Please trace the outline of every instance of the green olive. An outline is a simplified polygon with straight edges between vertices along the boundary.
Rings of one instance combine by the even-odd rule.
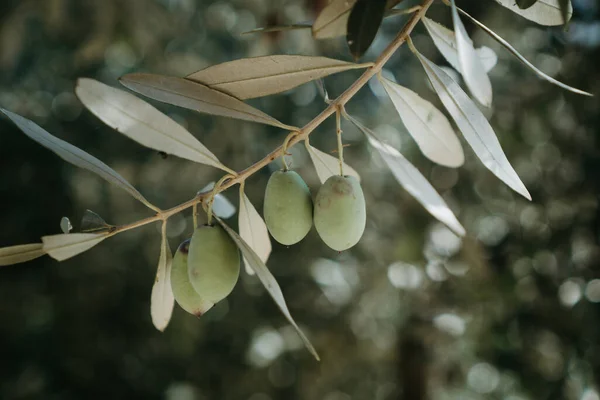
[[[338,251],[343,251],[355,245],[360,239],[364,231],[366,222],[366,206],[363,192],[357,179],[351,176],[332,176],[322,185],[317,194],[315,203],[314,216],[315,227],[322,240],[331,248]]]
[[[185,311],[199,317],[208,311],[215,304],[204,299],[195,291],[190,282],[188,271],[188,258],[190,238],[181,243],[173,258],[171,273],[171,286],[176,301]]]
[[[196,229],[190,241],[188,260],[188,275],[192,286],[201,297],[213,303],[219,302],[230,294],[238,280],[240,268],[240,260],[239,251],[235,243],[220,225],[205,225]]]
[[[292,171],[277,171],[271,175],[266,187],[263,212],[268,230],[275,240],[284,245],[291,245],[296,243],[303,239],[311,229],[313,213],[313,205],[311,195],[308,186],[296,172]]]

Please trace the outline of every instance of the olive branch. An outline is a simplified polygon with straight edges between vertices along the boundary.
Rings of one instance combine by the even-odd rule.
[[[128,93],[84,77],[77,82],[76,94],[86,107],[109,126],[147,147],[220,169],[226,172],[214,186],[205,188],[188,201],[164,210],[151,203],[119,174],[101,161],[80,149],[51,135],[32,121],[4,109],[0,110],[28,136],[72,164],[91,171],[125,190],[153,211],[154,215],[123,225],[109,225],[91,211],[86,216],[89,227],[80,233],[71,233],[69,220],[61,222],[64,234],[44,236],[41,243],[0,248],[0,266],[28,261],[46,254],[61,261],[82,253],[111,236],[155,222],[161,222],[162,242],[156,279],[151,298],[151,313],[154,326],[163,331],[169,322],[174,304],[170,278],[172,258],[166,235],[166,223],[171,216],[193,208],[194,228],[198,228],[197,207],[203,207],[209,221],[216,220],[240,249],[247,269],[256,274],[289,322],[293,325],[311,353],[318,359],[317,352],[293,320],[279,286],[265,264],[271,250],[270,240],[264,222],[244,193],[245,180],[280,157],[288,170],[285,157],[288,150],[300,142],[304,143],[322,182],[332,175],[358,174],[344,163],[341,119],[349,121],[365,134],[368,142],[381,156],[398,182],[434,216],[459,235],[465,235],[465,230],[443,199],[413,165],[397,150],[380,139],[378,135],[346,112],[345,106],[371,78],[377,77],[386,91],[408,131],[426,157],[439,164],[457,168],[464,163],[463,150],[449,121],[442,112],[414,92],[383,77],[380,72],[392,55],[405,43],[421,64],[434,90],[466,140],[487,168],[516,192],[531,200],[529,193],[508,161],[492,128],[477,106],[450,75],[419,52],[409,36],[421,21],[436,46],[450,65],[459,71],[471,95],[483,106],[488,107],[492,104],[492,88],[487,74],[498,59],[488,47],[475,49],[459,16],[460,12],[502,45],[541,78],[569,91],[584,95],[590,94],[562,83],[540,71],[507,42],[487,27],[456,6],[455,1],[441,0],[451,9],[454,31],[427,18],[426,13],[435,0],[423,0],[421,5],[405,9],[394,9],[402,0],[389,1],[333,0],[319,15],[313,24],[258,28],[253,33],[310,28],[316,40],[345,35],[351,53],[357,60],[367,51],[384,17],[410,14],[408,21],[374,62],[359,64],[319,57],[297,56],[274,56],[238,60],[210,67],[183,78],[136,73],[123,76],[119,81],[128,88],[153,99],[201,112],[271,125],[289,131],[283,143],[260,160],[240,172],[230,169],[182,127],[142,100]],[[334,100],[323,91],[327,107],[302,128],[287,125],[243,102],[246,99],[278,93],[305,83],[351,69],[365,69],[362,75]],[[513,0],[496,0],[499,4],[528,19],[544,25],[559,25],[567,22],[573,12],[570,3],[560,0],[517,2]],[[221,192],[240,184],[239,234],[227,226],[215,208]],[[309,138],[316,128],[335,113],[338,159],[319,151],[310,145]],[[243,76],[244,69],[260,72],[252,76]]]

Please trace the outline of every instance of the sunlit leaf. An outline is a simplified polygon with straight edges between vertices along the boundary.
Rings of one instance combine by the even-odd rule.
[[[422,20],[435,45],[446,60],[455,70],[460,71],[458,52],[455,35],[453,31],[438,23],[428,18],[424,17]],[[476,51],[486,71],[488,72],[497,64],[497,57],[493,50],[484,46],[476,50]]]
[[[70,232],[73,228],[73,227],[68,217],[62,217],[60,223],[60,227],[62,232],[66,234]]]
[[[186,129],[146,102],[127,92],[88,78],[79,78],[75,91],[81,102],[95,115],[105,123],[119,132],[139,143],[147,147],[203,164],[210,165],[223,170],[229,171],[211,152],[190,133]]]
[[[459,16],[455,5],[455,1],[451,0],[451,8],[455,34],[459,58],[459,69],[467,86],[474,97],[482,104],[487,107],[490,107],[492,103],[492,86],[486,71],[481,61],[474,48],[466,30]]]
[[[241,59],[212,66],[189,75],[187,79],[193,80],[241,99],[249,99],[282,92],[316,79],[347,70],[366,68],[371,64],[356,64],[324,57],[318,57],[294,55],[276,55]]]
[[[16,264],[21,263],[32,260],[46,254],[43,248],[43,243],[35,243],[33,244],[17,245],[15,246],[0,248],[0,266],[4,266]]]
[[[388,94],[408,131],[426,157],[439,164],[450,167],[458,167],[464,163],[464,154],[460,143],[452,127],[447,119],[437,108],[414,92],[382,77],[381,82]]]
[[[166,234],[166,220],[162,226],[161,233],[162,231],[161,247],[158,266],[156,276],[151,295],[151,318],[154,325],[159,331],[164,331],[170,321],[175,301],[171,286],[171,274],[172,256]]]
[[[4,113],[10,119],[29,137],[50,150],[66,161],[74,165],[88,170],[95,173],[107,181],[125,190],[136,199],[140,201],[151,209],[158,211],[159,209],[143,197],[134,187],[115,171],[101,161],[82,150],[50,134],[42,128],[30,120],[8,111],[0,108],[0,112]]]
[[[359,59],[368,49],[375,38],[383,19],[386,8],[386,0],[357,0],[349,16],[347,26],[346,40],[351,54],[353,55],[354,59]]]
[[[527,19],[542,25],[550,26],[557,25],[562,25],[565,21],[561,7],[561,0],[539,0],[529,7],[525,9],[520,8],[516,1],[517,0],[496,0],[496,2],[509,9],[515,13]],[[568,1],[566,11],[566,21],[570,20],[573,10],[570,0]]]
[[[277,282],[269,270],[258,255],[252,249],[236,232],[229,227],[220,219],[216,217],[217,220],[234,241],[242,253],[243,257],[247,260],[248,264],[254,271],[261,282],[269,294],[273,299],[285,317],[295,329],[307,348],[318,361],[319,357],[315,349],[308,339],[300,329],[289,312],[282,292]]]
[[[509,43],[485,25],[474,18],[464,11],[458,8],[458,11],[467,17],[494,39],[503,46],[529,68],[541,78],[549,82],[566,90],[579,94],[589,96],[593,96],[592,94],[570,86],[563,83],[555,79],[541,71],[526,59]]]
[[[44,252],[59,261],[63,261],[86,251],[90,249],[110,236],[108,233],[71,233],[67,234],[62,234],[46,236],[42,236],[43,248]]]
[[[203,113],[222,116],[271,125],[288,130],[297,130],[298,128],[283,124],[272,117],[234,97],[196,82],[183,78],[172,77],[143,73],[127,74],[120,78],[120,82],[128,88],[152,99]]]
[[[330,177],[336,175],[340,175],[339,159],[321,151],[312,146],[305,140],[305,144],[310,157],[315,167],[316,171],[321,183],[323,183]],[[351,167],[344,163],[343,169],[344,175],[348,175],[356,177],[360,182],[360,175]]]
[[[421,54],[415,49],[415,53],[423,66],[435,91],[463,134],[465,138],[484,165],[510,187],[531,201],[531,196],[507,159],[491,126],[483,114],[454,80],[445,72]]]
[[[355,119],[346,114],[346,117],[353,123],[366,135],[371,146],[378,151],[396,179],[404,189],[414,197],[432,215],[440,221],[444,223],[456,233],[461,236],[465,234],[465,230],[442,198],[427,180],[399,151],[387,144],[381,141],[373,131],[367,128]]]
[[[272,247],[267,227],[263,219],[252,204],[244,192],[244,187],[240,185],[240,201],[238,225],[239,227],[239,233],[241,237],[259,257],[263,263],[266,263],[272,250]],[[244,256],[244,262],[246,270],[249,274],[254,275],[253,269],[249,266],[249,263]]]
[[[347,30],[347,24],[350,12],[357,0],[333,0],[322,10],[312,26],[312,33],[314,38],[319,39],[323,39],[332,38],[345,35]]]
[[[85,210],[83,217],[82,216],[80,231],[89,233],[92,232],[96,232],[107,231],[114,227],[113,226],[105,222],[104,219],[94,212],[90,210]]]
[[[213,197],[213,203],[212,210],[214,214],[222,218],[227,219],[233,216],[236,211],[236,207],[221,193],[220,193]],[[206,193],[214,188],[215,182],[211,182],[206,186],[197,193]]]

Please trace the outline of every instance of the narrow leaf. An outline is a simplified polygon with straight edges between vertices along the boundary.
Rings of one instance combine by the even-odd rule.
[[[517,5],[520,9],[525,9],[529,8],[534,5],[537,1],[538,0],[515,0]]]
[[[464,154],[460,143],[450,123],[444,115],[429,102],[421,98],[418,94],[383,77],[380,81],[388,94],[408,131],[426,157],[439,164],[450,167],[458,167],[464,163]]]
[[[492,86],[486,71],[472,44],[472,42],[458,14],[454,0],[451,0],[452,15],[458,51],[460,71],[466,84],[470,91],[477,100],[486,107],[490,107],[492,103]]]
[[[283,314],[289,322],[295,329],[309,351],[318,361],[320,359],[315,349],[308,339],[296,324],[287,307],[282,291],[274,277],[261,259],[247,243],[234,231],[229,227],[220,219],[216,217],[217,220],[235,242],[244,257],[248,261],[248,265],[252,268],[263,285],[275,302]]]
[[[30,120],[8,111],[0,108],[0,112],[4,113],[16,125],[29,137],[50,150],[66,161],[78,167],[83,168],[95,173],[107,181],[127,191],[128,193],[151,209],[156,211],[160,210],[143,197],[134,187],[115,171],[101,161],[82,150],[50,134],[42,128]]]
[[[382,22],[386,8],[386,0],[358,0],[354,6],[348,19],[346,39],[350,52],[355,59],[359,59],[367,51],[374,39]]]
[[[531,196],[508,161],[490,124],[478,108],[454,80],[444,71],[414,49],[415,53],[423,66],[434,89],[470,145],[476,154],[487,168],[514,190],[531,201]]]
[[[460,72],[459,58],[455,34],[453,31],[438,23],[428,18],[424,17],[422,20],[429,34],[437,48],[451,66],[455,69]],[[487,73],[496,65],[497,57],[493,51],[493,50],[484,46],[476,50],[477,53]]]
[[[564,24],[565,20],[561,6],[561,0],[540,0],[526,9],[521,9],[515,0],[496,0],[496,2],[517,14],[527,19],[542,25],[551,26]],[[565,14],[566,16],[566,21],[570,20],[573,10],[570,0],[568,1]]]
[[[229,171],[224,165],[220,163],[216,156],[211,152],[190,133],[186,129],[146,102],[127,92],[88,78],[79,78],[75,91],[81,102],[95,115],[109,126],[144,146],[189,160]]]
[[[71,233],[69,234],[61,234],[46,236],[42,236],[43,248],[44,252],[59,261],[63,261],[86,251],[93,247],[107,238],[112,235],[105,233]]]
[[[322,184],[330,177],[336,175],[340,175],[339,159],[321,151],[310,145],[308,141],[305,141],[305,145],[316,170],[318,176]],[[344,174],[356,177],[360,182],[360,175],[352,168],[345,163],[343,167]]]
[[[465,233],[464,229],[443,199],[436,191],[423,175],[407,160],[403,156],[399,151],[387,144],[381,141],[373,131],[367,128],[352,117],[346,114],[346,117],[364,133],[372,147],[377,150],[385,162],[400,185],[420,203],[421,203],[428,212],[440,221],[445,224],[456,233],[462,237]]]
[[[272,250],[272,247],[267,227],[264,221],[253,205],[245,194],[243,184],[240,188],[240,197],[239,218],[238,223],[240,236],[259,257],[263,263],[266,263]],[[250,266],[248,261],[244,256],[244,262],[246,271],[253,276],[254,272]]]
[[[345,35],[347,30],[347,24],[350,12],[357,0],[332,0],[319,14],[312,27],[312,34],[315,39],[323,39],[332,38]]]
[[[283,124],[272,117],[232,96],[198,83],[182,78],[140,73],[126,75],[120,78],[120,82],[128,88],[150,98],[170,104],[200,112],[266,124],[288,130],[297,130],[298,128]]]
[[[4,266],[16,264],[21,263],[32,260],[41,256],[45,254],[42,243],[36,243],[32,244],[18,245],[15,246],[0,248],[0,266]]]
[[[489,35],[508,50],[511,53],[541,78],[549,82],[566,90],[579,94],[589,96],[593,96],[592,94],[570,86],[559,81],[546,74],[537,68],[523,56],[509,43],[484,24],[480,22],[464,11],[458,8],[459,11],[482,29]]]
[[[87,233],[94,232],[107,231],[113,228],[113,226],[105,222],[104,219],[94,212],[90,210],[85,210],[84,214],[82,218],[81,223],[80,230]]]
[[[372,64],[356,64],[324,57],[317,57],[294,55],[276,55],[241,59],[212,66],[189,75],[187,79],[192,80],[229,94],[240,99],[247,99],[260,97],[282,92],[316,79],[347,70],[366,68]]]
[[[172,256],[166,234],[166,221],[164,221],[161,230],[162,234],[161,247],[158,266],[156,276],[151,295],[151,317],[154,325],[161,333],[166,328],[170,320],[174,306],[174,297],[171,286],[171,272]]]

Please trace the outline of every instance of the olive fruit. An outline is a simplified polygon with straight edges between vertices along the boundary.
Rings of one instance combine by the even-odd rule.
[[[363,192],[357,179],[351,176],[332,176],[322,185],[317,194],[314,211],[314,219],[316,230],[323,241],[331,248],[338,251],[343,251],[355,245],[360,239],[364,231],[366,222],[366,208]]]
[[[215,304],[204,299],[195,291],[190,282],[188,271],[188,258],[190,238],[181,243],[173,258],[171,273],[171,286],[176,301],[184,310],[199,317],[209,310]]]
[[[188,260],[188,274],[191,284],[195,290],[202,298],[215,304],[230,294],[238,280],[240,269],[240,258],[238,249],[235,243],[220,225],[205,225],[196,229],[190,240]]]
[[[272,174],[267,184],[266,188],[263,211],[267,228],[275,240],[284,245],[291,245],[296,243],[303,239],[311,229],[313,213],[313,205],[311,195],[308,186],[296,172],[287,170],[289,171],[277,171]]]

